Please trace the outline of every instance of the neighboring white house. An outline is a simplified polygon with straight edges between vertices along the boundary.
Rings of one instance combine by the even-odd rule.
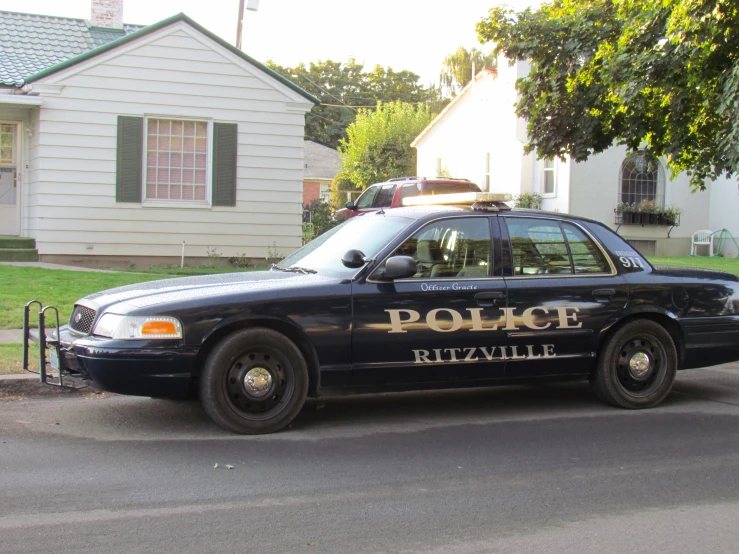
[[[301,245],[304,116],[319,100],[181,14],[146,27],[122,25],[122,0],[93,0],[93,21],[0,12],[0,234],[34,237],[40,258],[47,261],[120,263],[178,261],[184,240],[188,257],[205,257],[207,247],[227,256],[239,254],[263,259],[271,248],[284,255]]]
[[[534,154],[524,155],[523,150],[527,141],[526,122],[515,115],[514,105],[517,99],[515,81],[529,72],[526,64],[509,65],[505,59],[500,59],[498,71],[484,69],[412,143],[418,152],[417,175],[433,176],[442,173],[471,179],[487,190],[514,194],[537,193],[543,197],[543,209],[589,217],[607,224],[646,254],[671,255],[689,253],[691,233],[700,229],[728,229],[734,237],[739,237],[739,197],[736,180],[721,179],[707,184],[708,191],[691,194],[688,176],[684,173],[671,180],[665,171],[663,159],[658,168],[644,163],[641,155],[629,156],[625,147],[613,147],[583,163],[537,160]],[[614,210],[620,202],[637,203],[643,200],[662,206],[682,208],[680,225],[674,228],[666,225],[617,224]],[[723,253],[732,257],[738,254],[731,243]]]

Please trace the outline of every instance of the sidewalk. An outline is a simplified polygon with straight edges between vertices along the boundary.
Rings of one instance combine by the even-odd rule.
[[[0,330],[0,344],[4,344],[21,343],[23,340],[23,334],[22,329],[12,329],[8,330]]]

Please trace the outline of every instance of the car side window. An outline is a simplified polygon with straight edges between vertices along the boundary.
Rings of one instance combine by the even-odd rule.
[[[372,186],[367,189],[358,199],[356,203],[356,208],[363,209],[372,207],[374,199],[376,197],[380,187],[378,186]]]
[[[413,277],[426,279],[445,278],[483,278],[489,276],[491,264],[491,237],[488,217],[469,217],[442,220],[428,224],[405,241],[393,255],[411,255],[417,262],[417,272]]]
[[[383,185],[379,187],[378,186],[379,190],[372,206],[378,208],[383,208],[391,206],[394,193],[396,185]]]
[[[578,227],[570,223],[563,222],[562,227],[565,233],[572,257],[575,274],[610,273],[611,269],[602,252],[594,242]]]
[[[506,224],[509,232],[513,254],[514,264],[513,275],[564,274],[572,274],[572,268],[569,254],[564,236],[558,222],[549,220],[520,218],[506,218]]]

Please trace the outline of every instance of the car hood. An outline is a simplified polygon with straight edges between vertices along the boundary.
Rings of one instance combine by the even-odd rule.
[[[99,292],[81,299],[78,304],[90,306],[98,311],[107,309],[115,305],[115,312],[124,313],[137,309],[164,304],[176,304],[226,296],[232,298],[251,293],[267,293],[271,296],[289,289],[295,289],[337,283],[340,279],[321,276],[317,274],[305,274],[276,271],[255,271],[253,272],[240,272],[149,281],[111,289]]]
[[[739,282],[739,277],[733,274],[724,271],[698,268],[670,266],[658,266],[654,267],[656,271],[652,274],[674,277],[730,281]]]

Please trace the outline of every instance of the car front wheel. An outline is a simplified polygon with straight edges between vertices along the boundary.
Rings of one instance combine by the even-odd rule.
[[[601,401],[614,406],[629,409],[651,408],[661,403],[671,390],[676,376],[678,361],[676,348],[671,336],[662,326],[651,320],[640,319],[626,323],[609,338],[600,353],[591,382],[596,395]]]
[[[205,361],[199,384],[201,402],[206,413],[221,427],[242,434],[259,434],[275,432],[287,426],[299,413],[307,396],[308,384],[308,369],[304,358],[295,344],[282,334],[268,328],[250,328],[237,331],[227,336],[214,348]]]

